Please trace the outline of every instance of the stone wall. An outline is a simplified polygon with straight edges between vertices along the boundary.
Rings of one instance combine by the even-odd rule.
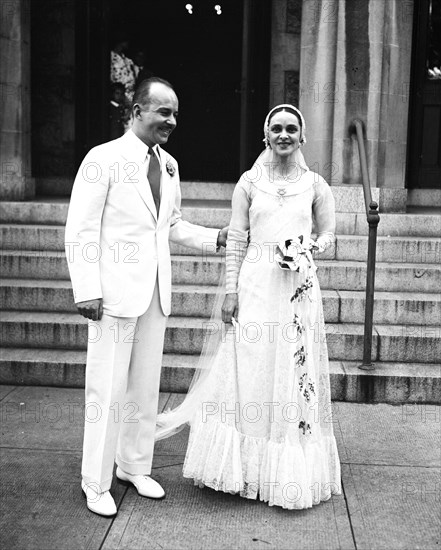
[[[31,17],[31,29],[32,51],[31,61],[32,127],[32,167],[33,175],[39,177],[72,175],[75,171],[75,21],[74,0],[36,0],[32,2]]]

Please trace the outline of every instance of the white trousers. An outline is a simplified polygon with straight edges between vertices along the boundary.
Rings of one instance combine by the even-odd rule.
[[[150,474],[152,465],[164,337],[167,317],[162,313],[157,282],[151,303],[146,313],[137,318],[119,318],[104,314],[100,321],[89,321],[89,334],[86,370],[85,422],[83,450],[82,473],[83,480],[99,492],[107,491],[111,486],[114,462],[128,474]]]

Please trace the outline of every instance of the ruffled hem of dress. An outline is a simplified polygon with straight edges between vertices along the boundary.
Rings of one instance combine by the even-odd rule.
[[[231,426],[217,422],[206,423],[199,422],[192,427],[183,471],[184,477],[193,478],[196,485],[252,499],[258,498],[272,506],[280,506],[286,509],[305,509],[330,499],[332,495],[341,495],[340,463],[335,439],[333,435],[313,440],[311,435],[304,444],[279,443],[270,440],[244,435]]]

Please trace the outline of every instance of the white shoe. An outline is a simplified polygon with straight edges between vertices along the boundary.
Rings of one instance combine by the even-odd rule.
[[[114,500],[109,491],[107,491],[100,493],[95,490],[99,487],[95,483],[88,484],[82,481],[81,486],[87,502],[88,509],[97,514],[108,517],[116,515],[117,509]]]
[[[141,496],[153,499],[161,499],[165,497],[165,492],[159,483],[154,480],[149,476],[145,475],[132,475],[125,472],[118,467],[117,466],[116,475],[119,480],[133,484],[137,490],[138,494]]]

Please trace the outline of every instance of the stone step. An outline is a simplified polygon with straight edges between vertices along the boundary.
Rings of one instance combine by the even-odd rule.
[[[0,279],[0,309],[5,310],[30,311],[76,312],[70,281],[64,280]],[[379,324],[424,325],[428,326],[441,325],[441,295],[437,294],[377,292],[375,296],[374,322]],[[172,315],[177,316],[210,318],[217,291],[217,286],[178,285],[173,285],[172,298]],[[323,290],[323,303],[325,320],[330,323],[364,323],[365,291],[345,291]]]
[[[439,263],[441,259],[441,239],[432,237],[411,237],[399,236],[391,237],[379,236],[377,240],[376,257],[376,261],[381,262],[416,263],[422,264],[431,263]],[[338,235],[336,246],[335,259],[340,260],[345,260],[366,261],[368,249],[368,240],[365,236],[351,235]]]
[[[69,280],[69,275],[67,263],[64,251],[39,251],[17,250],[0,250],[0,272],[2,277],[9,278],[43,279],[60,280]]]
[[[53,251],[60,251],[64,250],[64,226],[50,225],[30,225],[8,224],[6,225],[0,225],[0,242],[3,250],[30,250]]]
[[[0,272],[4,278],[67,280],[69,275],[64,252],[48,251],[27,251],[8,250],[0,252]],[[376,267],[376,276],[375,285],[376,291],[398,292],[437,293],[441,287],[441,267],[437,264],[413,264],[383,263],[379,262]],[[222,275],[224,258],[220,256],[207,256],[202,262],[200,258],[185,256],[172,256],[172,275],[174,284],[218,285]],[[364,262],[319,260],[315,263],[319,268],[317,274],[322,289],[364,291],[366,284],[366,266]]]
[[[377,241],[376,262],[383,262],[425,264],[430,263],[440,263],[441,257],[441,242],[439,238],[431,237],[399,236],[383,236],[379,235]],[[336,245],[317,257],[323,259],[329,259],[363,261],[367,261],[368,240],[367,236],[339,234],[336,237]],[[171,253],[175,255],[197,256],[201,253],[190,248],[171,242],[170,247]],[[267,247],[260,251],[256,250],[255,255],[267,253]],[[213,246],[206,251],[208,256],[213,253]],[[225,254],[222,248],[221,255]]]
[[[441,256],[441,240],[431,237],[427,238],[421,237],[391,237],[379,236],[377,242],[376,258],[378,262],[415,263],[425,264],[430,263],[439,263]],[[59,251],[64,250],[64,227],[60,226],[38,225],[27,225],[9,224],[0,226],[2,248],[8,250],[28,250]],[[335,245],[319,256],[323,259],[334,259],[343,260],[366,261],[367,255],[368,240],[365,236],[351,235],[337,235]],[[185,252],[194,255],[201,253],[173,245],[171,250],[173,254]],[[269,246],[261,248],[254,247],[253,253],[257,258],[269,252]],[[210,247],[207,251],[211,254],[215,251]]]
[[[0,325],[2,337],[1,341],[5,347],[16,347],[23,346],[37,348],[85,349],[87,341],[87,320],[73,313],[5,311],[1,315]],[[415,362],[433,363],[441,362],[441,326],[428,327],[421,325],[374,325],[372,353],[372,359],[380,361]],[[198,354],[202,348],[205,330],[213,325],[206,319],[187,317],[170,317],[167,326],[164,348],[165,353]],[[340,324],[328,323],[327,328],[327,345],[330,359],[355,361],[362,359],[363,339],[363,324]],[[248,339],[247,326],[239,330],[238,338]],[[220,323],[219,330],[223,330],[224,325]],[[309,330],[317,330],[313,327]]]
[[[0,223],[5,224],[48,225],[65,225],[68,207],[68,198],[58,200],[48,197],[41,197],[29,202],[0,202]],[[439,237],[441,233],[441,216],[433,214],[383,213],[378,228],[378,235],[391,236],[401,236]],[[194,223],[211,227],[223,227],[229,224],[231,215],[230,201],[226,200],[211,199],[208,197],[204,200],[188,199],[182,201],[182,208],[183,218]],[[368,235],[368,226],[365,213],[364,212],[336,212],[336,233],[347,235]]]
[[[226,200],[230,202],[236,182],[228,183],[198,181],[194,182],[188,181],[181,181],[182,199],[191,199]],[[365,212],[363,189],[361,185],[351,185],[343,184],[330,186],[336,202],[336,211],[343,212]],[[405,212],[407,195],[407,189],[385,188],[371,188],[372,197],[380,206],[380,212]],[[70,197],[74,178],[53,177],[51,178],[37,178],[36,187],[38,195],[62,197],[66,198]]]
[[[201,200],[199,199],[212,200],[222,200],[231,202],[232,197],[236,182],[232,183],[221,183],[195,182],[183,181],[181,184],[182,199]]]
[[[426,264],[422,266],[415,264],[378,263],[376,267],[376,274],[375,287],[377,291],[402,292],[424,292],[433,293],[438,292],[441,285],[441,267],[437,264]],[[318,268],[317,275],[322,289],[337,290],[354,290],[363,291],[366,287],[366,266],[364,262],[318,260],[317,264]],[[220,257],[207,257],[204,262],[184,256],[176,256],[172,258],[173,282],[177,284],[192,284],[217,285],[222,276],[224,259]]]
[[[427,188],[425,189],[409,189],[408,192],[407,205],[411,207],[436,207],[441,208],[441,189],[431,188]]]
[[[49,198],[42,197],[26,202],[0,202],[0,223],[5,224],[37,225],[64,226],[66,222],[69,202],[68,198],[58,200]],[[182,211],[184,219],[203,225],[221,228],[228,224],[231,216],[230,202],[217,200],[206,201],[194,200],[184,200],[182,204]]]
[[[331,398],[335,401],[403,403],[441,403],[441,365],[434,365],[418,363],[399,363],[379,362],[375,364],[376,370],[367,372],[358,368],[359,362],[341,361],[330,361]],[[0,383],[14,385],[36,385],[83,388],[85,381],[85,373],[86,351],[55,349],[3,348],[0,352]],[[198,361],[198,355],[163,354],[160,391],[186,393]]]
[[[200,181],[196,182],[181,181],[180,184],[183,198],[195,199],[204,198],[216,200],[231,200],[232,193],[236,183],[204,182]],[[67,199],[70,197],[74,179],[74,177],[56,177],[40,178],[36,178],[36,188],[38,194],[50,198],[57,198]]]

